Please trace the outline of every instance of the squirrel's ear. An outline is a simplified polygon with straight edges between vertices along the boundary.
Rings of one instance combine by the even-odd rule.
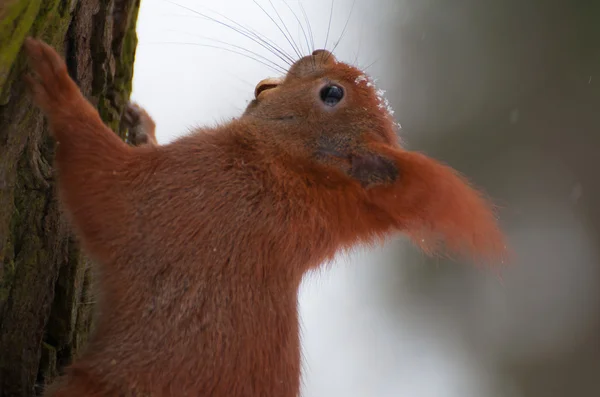
[[[503,261],[509,258],[504,237],[498,226],[493,204],[469,184],[467,180],[452,168],[422,154],[388,146],[378,144],[370,149],[377,155],[356,160],[358,168],[375,170],[375,174],[390,179],[395,178],[392,183],[379,184],[366,189],[370,202],[389,215],[395,227],[406,234],[428,254],[441,253],[465,255],[477,261]],[[366,178],[368,183],[373,179]]]
[[[363,187],[367,188],[382,184],[388,184],[396,182],[399,176],[399,171],[393,160],[373,152],[365,152],[357,154],[353,154],[349,157],[351,162],[349,172],[350,176],[360,182]]]

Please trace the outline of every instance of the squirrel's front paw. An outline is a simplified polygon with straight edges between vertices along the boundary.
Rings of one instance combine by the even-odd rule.
[[[124,113],[124,122],[129,131],[128,141],[133,145],[138,146],[147,144],[154,145],[158,145],[155,135],[155,123],[148,113],[140,106],[130,101],[126,107]]]
[[[31,73],[25,76],[25,80],[33,97],[35,103],[48,115],[52,115],[58,111],[63,112],[70,111],[77,112],[77,110],[71,108],[77,104],[77,100],[82,97],[78,87],[68,74],[66,64],[60,55],[49,45],[39,40],[31,38],[27,38],[24,43],[24,47],[31,69]]]

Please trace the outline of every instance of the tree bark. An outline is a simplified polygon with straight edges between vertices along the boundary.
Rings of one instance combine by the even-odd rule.
[[[92,275],[89,264],[80,251],[68,224],[64,218],[57,201],[52,165],[54,145],[42,114],[34,107],[22,81],[26,65],[20,49],[24,38],[30,36],[42,38],[65,55],[70,74],[80,86],[83,92],[97,107],[105,122],[124,139],[126,131],[119,121],[129,98],[137,40],[135,26],[140,0],[7,0],[0,0],[0,112],[0,396],[37,396],[81,350],[93,328],[93,310]]]

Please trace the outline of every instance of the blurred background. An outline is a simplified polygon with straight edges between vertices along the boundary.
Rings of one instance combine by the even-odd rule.
[[[317,47],[334,48],[339,59],[365,67],[386,93],[402,127],[401,136],[408,148],[424,152],[454,166],[493,197],[502,208],[501,220],[517,259],[502,272],[426,258],[401,237],[377,249],[363,249],[341,256],[335,265],[306,277],[300,297],[304,359],[303,396],[513,397],[600,396],[600,263],[598,253],[600,234],[600,163],[596,154],[600,148],[600,1],[564,0],[336,0],[333,4],[326,0],[214,0],[143,0],[138,23],[139,44],[135,67],[133,99],[145,107],[156,120],[159,143],[168,142],[196,126],[211,124],[239,115],[252,97],[255,83],[277,73],[261,63],[230,51],[242,52],[241,47],[278,63],[276,56],[227,26],[235,22],[256,30],[297,58],[276,22],[283,22],[305,55],[308,51],[299,20],[307,31],[305,12]]]

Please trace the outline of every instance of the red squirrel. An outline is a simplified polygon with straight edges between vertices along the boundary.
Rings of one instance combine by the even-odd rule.
[[[369,78],[359,69],[339,61],[327,50],[319,50],[294,62],[283,79],[267,79],[256,86],[255,98],[240,117],[212,128],[201,128],[169,144],[157,145],[152,121],[143,114],[150,137],[140,137],[139,146],[127,145],[103,123],[97,111],[82,95],[59,54],[45,43],[29,37],[24,45],[32,72],[25,77],[35,103],[45,113],[57,145],[55,162],[60,200],[87,254],[97,263],[99,291],[98,326],[87,348],[46,396],[128,396],[297,397],[300,389],[301,360],[297,302],[297,293],[303,274],[357,244],[372,244],[396,233],[404,233],[428,254],[448,254],[480,261],[502,261],[507,250],[497,222],[493,205],[458,172],[420,153],[404,150],[398,141],[394,119]],[[135,107],[129,117],[140,117],[140,109]]]

